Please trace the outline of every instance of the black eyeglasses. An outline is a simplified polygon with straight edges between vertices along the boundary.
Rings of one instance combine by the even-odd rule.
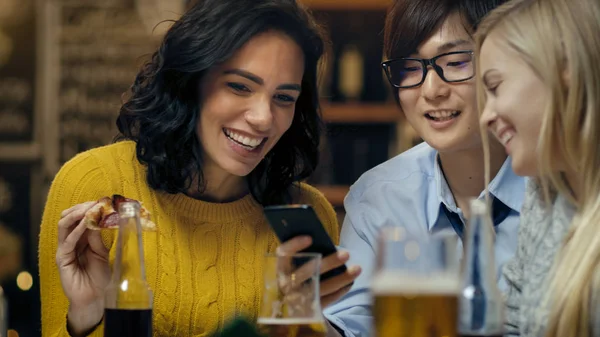
[[[474,75],[473,51],[456,51],[438,55],[430,59],[408,58],[399,58],[386,61],[381,64],[391,85],[397,88],[411,88],[421,85],[425,79],[430,65],[440,77],[446,82],[459,82],[471,79]]]

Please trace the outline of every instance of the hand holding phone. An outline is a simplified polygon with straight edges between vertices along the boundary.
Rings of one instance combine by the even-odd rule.
[[[321,253],[324,258],[332,254],[337,253],[337,249],[319,219],[313,208],[309,205],[284,205],[280,206],[268,206],[264,208],[265,215],[270,225],[281,242],[283,243],[295,237],[307,235],[312,238],[312,244],[301,252]],[[347,268],[344,264],[321,275],[321,281],[323,281],[346,272]]]

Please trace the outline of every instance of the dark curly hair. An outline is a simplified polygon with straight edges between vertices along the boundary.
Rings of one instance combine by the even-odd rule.
[[[270,30],[278,30],[291,37],[303,49],[305,65],[301,86],[301,93],[296,102],[294,118],[291,126],[265,158],[247,177],[250,191],[256,200],[263,205],[286,203],[291,201],[291,188],[296,182],[308,177],[317,167],[319,142],[323,127],[321,118],[317,86],[317,67],[324,50],[325,41],[321,30],[307,10],[293,0],[199,0],[193,4],[167,32],[160,46],[136,76],[129,97],[120,109],[117,125],[120,133],[114,141],[131,140],[136,142],[136,152],[138,160],[147,166],[147,182],[152,188],[170,193],[187,193],[196,178],[198,191],[202,192],[206,186],[202,171],[202,149],[196,131],[201,99],[197,89],[201,78],[213,67],[227,60],[243,45],[257,34]]]

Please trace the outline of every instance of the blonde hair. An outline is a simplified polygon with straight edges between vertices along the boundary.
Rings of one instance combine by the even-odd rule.
[[[524,60],[548,88],[550,98],[546,105],[538,142],[538,174],[535,178],[543,188],[546,205],[550,205],[557,192],[577,206],[577,211],[570,225],[569,232],[555,258],[546,304],[550,306],[550,315],[546,329],[546,337],[563,337],[590,336],[592,301],[592,291],[600,291],[600,276],[597,270],[600,258],[600,157],[600,0],[513,0],[491,12],[482,22],[476,34],[476,56],[487,36],[493,31]],[[574,194],[564,176],[565,171],[576,172],[580,180],[578,195]],[[483,112],[485,98],[482,81],[478,75],[477,82],[478,109]],[[489,147],[484,145],[486,168],[486,187],[489,183]],[[482,139],[487,145],[487,131],[482,124]],[[477,59],[477,74],[480,67]]]

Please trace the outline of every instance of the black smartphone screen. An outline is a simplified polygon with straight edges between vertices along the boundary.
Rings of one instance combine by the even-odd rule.
[[[335,245],[324,228],[313,208],[309,205],[283,205],[281,206],[268,206],[264,208],[265,215],[270,225],[279,239],[282,243],[300,235],[306,235],[312,237],[312,242],[311,246],[301,252],[321,253],[324,258],[329,255],[337,252]],[[321,275],[321,280],[325,280],[331,277],[344,273],[347,267],[343,265]]]

